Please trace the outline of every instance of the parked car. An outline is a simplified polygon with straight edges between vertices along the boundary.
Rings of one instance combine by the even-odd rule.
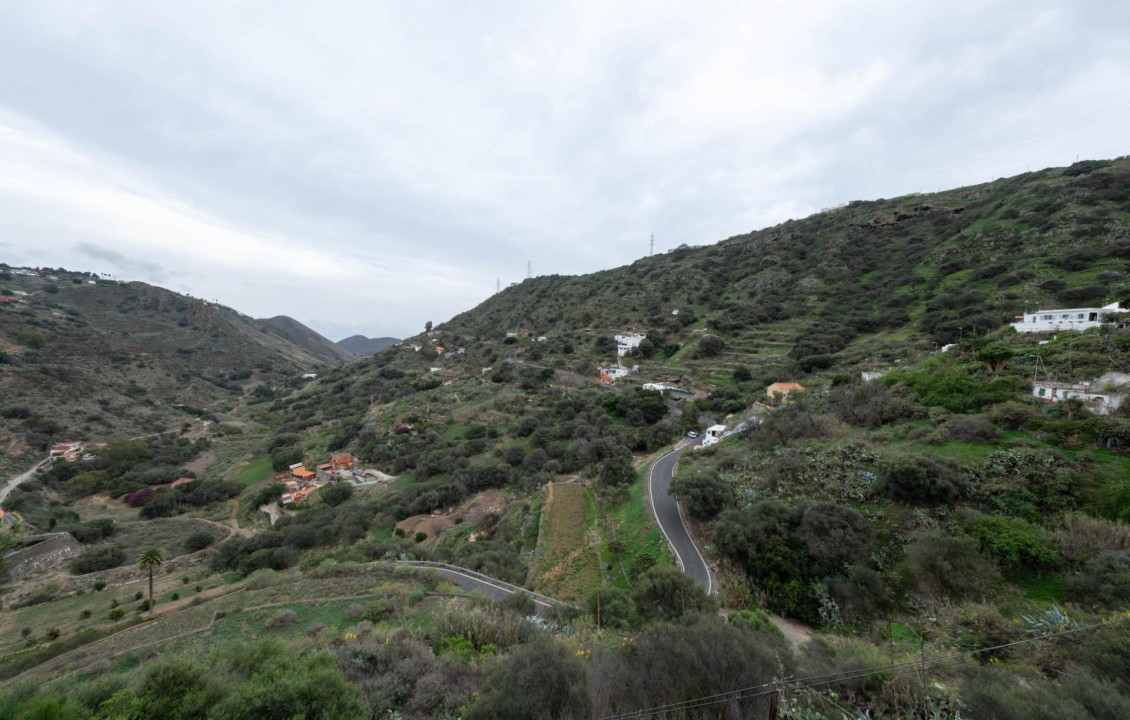
[[[687,431],[687,437],[690,438],[697,438],[699,434],[697,431]]]

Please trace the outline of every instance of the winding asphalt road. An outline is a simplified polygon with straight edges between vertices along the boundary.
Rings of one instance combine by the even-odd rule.
[[[536,604],[536,613],[541,616],[551,616],[558,611],[570,608],[568,604],[469,569],[438,562],[401,560],[396,563],[437,570],[466,591],[479,590],[495,601],[500,602],[513,593],[519,592],[528,595]]]
[[[701,438],[693,442],[682,445],[662,456],[653,463],[648,474],[648,489],[652,502],[653,510],[660,528],[675,554],[681,569],[704,587],[708,595],[716,591],[710,570],[700,551],[688,532],[678,503],[669,493],[669,488],[675,466],[681,453],[687,449],[701,443]]]

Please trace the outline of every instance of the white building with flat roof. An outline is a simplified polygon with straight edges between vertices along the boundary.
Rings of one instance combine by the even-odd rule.
[[[619,356],[623,356],[633,349],[638,348],[642,340],[646,338],[646,334],[629,334],[619,335],[614,336],[617,346],[617,351]]]
[[[1017,321],[1009,324],[1018,332],[1047,332],[1069,330],[1084,330],[1101,325],[1107,315],[1124,311],[1116,302],[1100,308],[1077,308],[1040,310],[1017,317]]]
[[[708,428],[705,432],[702,444],[704,446],[709,446],[715,444],[722,438],[727,426],[718,424]]]

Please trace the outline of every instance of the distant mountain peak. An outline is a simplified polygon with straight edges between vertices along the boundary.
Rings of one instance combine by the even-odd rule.
[[[391,337],[369,338],[362,335],[354,335],[337,342],[338,346],[355,355],[366,357],[378,353],[399,341],[399,339]]]

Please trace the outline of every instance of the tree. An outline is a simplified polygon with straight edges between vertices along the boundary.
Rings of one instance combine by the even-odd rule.
[[[327,486],[321,489],[320,494],[321,499],[328,505],[335,507],[350,499],[352,495],[352,487],[344,482],[338,482]]]
[[[165,554],[163,549],[158,547],[150,547],[142,552],[139,557],[137,564],[140,569],[148,572],[149,586],[149,611],[151,617],[154,605],[153,594],[153,572],[162,565],[165,559]]]
[[[672,566],[656,566],[639,577],[632,595],[641,616],[671,620],[687,613],[700,611],[707,612],[714,610],[714,600],[690,577]]]
[[[733,491],[729,483],[723,480],[716,472],[697,470],[691,474],[678,477],[672,485],[671,491],[684,502],[690,515],[698,520],[711,520],[733,501]]]
[[[433,325],[432,321],[428,320],[425,324],[425,332],[429,333],[432,331]]]
[[[721,354],[725,347],[725,343],[721,338],[711,335],[705,335],[699,341],[697,353],[699,357],[706,358],[715,357]]]
[[[488,668],[480,694],[468,710],[466,717],[476,720],[489,718],[495,720],[572,717],[579,720],[591,716],[584,662],[564,644],[538,633],[532,642],[517,646],[508,657]]]

